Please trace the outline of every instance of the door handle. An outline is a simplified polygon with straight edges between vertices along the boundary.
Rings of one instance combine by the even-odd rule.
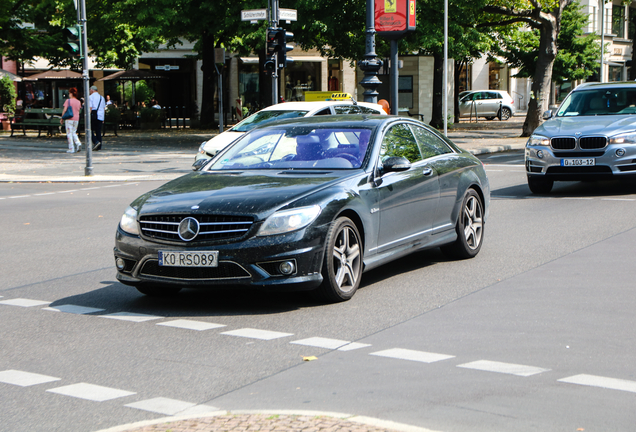
[[[422,175],[428,176],[432,175],[433,171],[432,169],[427,167],[428,168],[424,168],[422,172],[424,174]]]

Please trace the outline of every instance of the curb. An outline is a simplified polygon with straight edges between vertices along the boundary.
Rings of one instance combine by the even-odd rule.
[[[223,411],[222,410],[191,416],[172,416],[126,424],[96,431],[94,432],[125,432],[134,429],[166,423],[174,423],[184,421],[229,415],[233,416],[244,415],[277,415],[298,416],[325,417],[345,421],[357,423],[368,426],[385,429],[398,432],[440,432],[429,429],[397,422],[370,417],[343,413],[316,411],[295,410],[245,410]]]

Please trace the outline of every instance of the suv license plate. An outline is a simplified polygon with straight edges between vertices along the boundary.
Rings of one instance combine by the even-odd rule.
[[[159,266],[191,267],[218,267],[218,251],[195,252],[165,251],[159,251],[158,255],[159,259]]]
[[[583,159],[561,159],[561,166],[569,167],[572,166],[595,166],[595,159],[593,158],[587,158]]]

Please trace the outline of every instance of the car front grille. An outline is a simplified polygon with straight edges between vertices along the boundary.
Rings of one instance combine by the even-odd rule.
[[[253,223],[253,219],[248,216],[206,215],[143,215],[139,220],[141,229],[144,236],[155,239],[182,242],[178,232],[179,224],[185,217],[193,217],[199,222],[200,226],[199,234],[189,243],[218,240],[223,240],[240,238],[248,232]]]
[[[579,147],[584,150],[593,149],[601,149],[607,146],[607,137],[582,137],[579,141]]]
[[[547,174],[599,174],[612,174],[612,169],[608,166],[600,166],[581,166],[567,167],[555,166],[547,168]]]
[[[558,138],[551,138],[551,144],[552,148],[559,150],[573,150],[576,145],[576,139],[572,137],[560,137]]]
[[[143,265],[140,274],[144,276],[151,276],[175,279],[210,280],[248,278],[252,276],[242,267],[238,264],[231,262],[220,261],[218,267],[181,267],[159,266],[157,260],[148,260]]]

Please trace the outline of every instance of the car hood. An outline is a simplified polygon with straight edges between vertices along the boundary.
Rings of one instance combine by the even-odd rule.
[[[582,136],[589,135],[598,135],[613,136],[617,134],[636,130],[636,115],[609,115],[607,116],[593,116],[565,117],[555,118],[545,122],[535,130],[534,134],[545,136],[549,138],[557,136],[573,136],[579,132]]]
[[[264,219],[277,210],[292,202],[338,182],[352,175],[352,171],[323,171],[296,173],[291,171],[227,172],[195,172],[176,179],[138,198],[132,205],[138,208],[139,214],[168,214],[172,213],[254,215],[258,221]]]
[[[204,146],[204,150],[209,153],[214,153],[220,151],[228,145],[239,137],[245,134],[241,132],[232,131],[228,130],[207,141]]]

